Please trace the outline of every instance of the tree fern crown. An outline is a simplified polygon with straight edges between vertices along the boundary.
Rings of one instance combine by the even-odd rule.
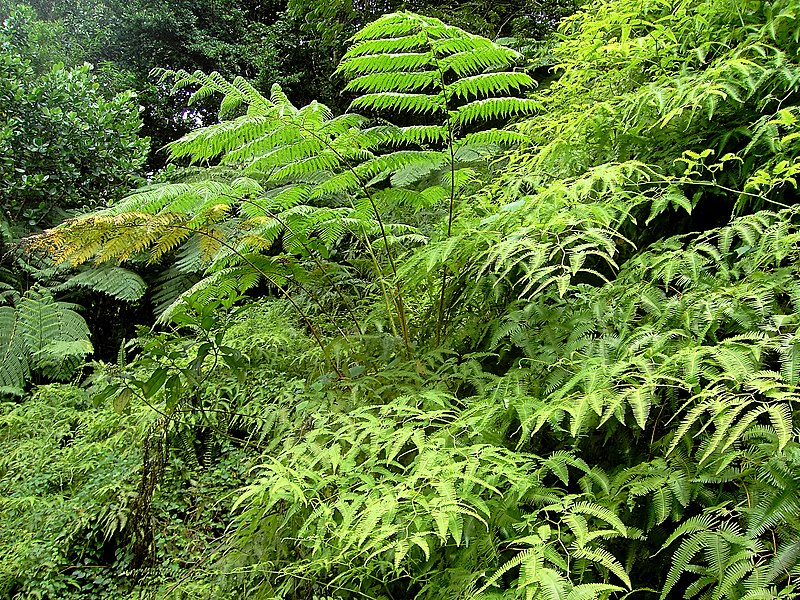
[[[351,110],[365,110],[380,114],[388,112],[414,115],[448,127],[438,130],[442,138],[449,134],[451,144],[454,134],[476,121],[492,121],[536,112],[537,102],[521,97],[522,93],[536,84],[526,73],[509,70],[521,58],[518,53],[484,38],[445,24],[436,19],[405,12],[385,16],[368,25],[352,38],[353,46],[344,56],[338,70],[348,81],[345,90],[360,94],[351,104]],[[415,130],[403,129],[411,136]]]

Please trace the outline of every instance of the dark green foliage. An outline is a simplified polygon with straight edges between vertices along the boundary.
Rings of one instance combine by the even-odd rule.
[[[80,271],[67,277],[64,282],[53,288],[60,291],[78,288],[86,289],[106,294],[119,301],[133,302],[139,300],[145,294],[146,283],[135,273],[123,267],[110,267],[94,268]]]
[[[554,30],[559,20],[573,12],[579,4],[570,0],[538,2],[503,0],[488,5],[481,5],[471,0],[465,1],[431,2],[424,0],[369,2],[353,2],[349,0],[325,0],[313,3],[307,0],[290,0],[288,4],[289,12],[306,20],[306,29],[314,31],[325,37],[326,41],[343,43],[345,39],[369,23],[390,12],[405,10],[441,19],[452,25],[491,39],[518,37],[528,39],[542,39]]]
[[[218,70],[229,76],[241,75],[256,80],[263,87],[269,87],[276,73],[283,73],[283,80],[292,81],[292,69],[282,67],[286,53],[282,46],[292,38],[286,35],[287,26],[280,21],[283,2],[261,3],[233,1],[217,2],[168,2],[103,0],[98,2],[92,0],[36,1],[29,2],[47,26],[63,31],[62,42],[68,64],[80,64],[85,61],[102,66],[101,78],[114,90],[134,89],[144,109],[142,116],[144,123],[142,133],[154,141],[148,163],[151,168],[163,167],[164,156],[156,153],[163,145],[188,131],[200,120],[207,118],[206,107],[198,107],[194,114],[185,114],[185,97],[170,98],[163,88],[152,83],[148,74],[154,67]]]
[[[36,20],[30,11],[3,1],[0,14],[4,20],[0,28],[0,192],[0,283],[3,305],[15,298],[49,297],[53,294],[90,307],[85,313],[94,332],[100,329],[99,323],[106,320],[100,299],[73,291],[79,289],[97,291],[128,303],[140,300],[146,287],[139,275],[119,267],[81,270],[77,273],[55,268],[46,256],[34,259],[23,251],[19,238],[53,225],[78,212],[103,207],[123,195],[129,187],[141,183],[140,172],[147,153],[148,141],[139,137],[141,124],[137,100],[132,92],[109,93],[89,65],[67,68],[61,61],[69,59],[70,49],[63,46],[63,30],[52,24]],[[46,332],[51,337],[46,344],[20,345],[18,310],[4,307],[3,356],[8,358],[0,365],[3,393],[22,393],[29,373],[37,380],[63,380],[70,377],[91,348],[82,317],[78,329]],[[62,316],[76,313],[60,309]],[[68,306],[51,302],[51,307]]]
[[[135,97],[129,91],[107,99],[88,66],[67,68],[57,64],[39,74],[25,54],[30,53],[26,15],[19,11],[0,33],[0,104],[3,108],[0,118],[0,190],[3,198],[1,219],[8,224],[11,233],[18,237],[31,231],[58,223],[72,210],[86,208],[96,208],[119,196],[124,189],[135,183],[147,151],[147,141],[138,137],[140,122]]]

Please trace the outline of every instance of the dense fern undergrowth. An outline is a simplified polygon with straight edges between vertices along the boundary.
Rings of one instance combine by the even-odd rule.
[[[27,250],[63,265],[92,269],[146,270],[159,323],[125,345],[116,363],[80,363],[90,350],[75,312],[39,289],[0,311],[6,321],[0,418],[0,595],[12,598],[156,598],[588,600],[617,598],[788,599],[800,596],[800,208],[797,189],[800,146],[800,3],[792,0],[609,0],[566,19],[548,50],[553,72],[537,84],[526,72],[523,56],[505,47],[411,12],[385,16],[356,34],[337,74],[354,99],[349,112],[337,116],[317,102],[298,109],[277,86],[267,98],[245,82],[202,73],[163,73],[164,81],[221,99],[219,124],[197,130],[168,147],[177,168],[168,179],[27,241]],[[62,324],[69,312],[76,332],[34,336],[31,310]],[[32,373],[51,382],[19,395]]]

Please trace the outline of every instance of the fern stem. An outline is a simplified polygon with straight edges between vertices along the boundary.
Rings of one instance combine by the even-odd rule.
[[[395,281],[395,289],[398,295],[392,299],[398,312],[402,336],[407,355],[411,357],[410,341],[401,289],[397,277],[396,265],[390,247],[384,224],[377,206],[367,185],[362,179],[348,159],[341,154],[329,141],[303,125],[298,123],[288,123],[309,134],[331,151],[352,174],[356,178],[372,209],[378,224],[392,274]],[[380,272],[380,264],[370,247],[370,255]],[[286,123],[280,117],[276,117],[281,123]]]
[[[455,169],[453,124],[450,112],[448,95],[441,63],[437,59],[431,45],[427,30],[425,30],[426,39],[439,73],[439,81],[441,88],[440,94],[444,105],[444,110],[447,115],[446,123],[447,129],[447,141],[450,158],[450,192],[446,238],[450,238],[452,234],[452,228],[455,200]],[[445,303],[447,279],[447,266],[445,263],[442,267],[442,275],[436,329],[436,346],[440,345],[442,338],[446,335],[447,323],[445,319]]]
[[[437,315],[436,332],[436,346],[441,345],[441,340],[445,332],[443,330],[443,317],[447,278],[446,266],[443,266],[440,287],[440,292]]]
[[[671,185],[682,184],[708,187],[718,189],[730,193],[748,197],[770,203],[782,209],[789,209],[793,206],[768,198],[765,194],[759,194],[737,189],[722,185],[715,181],[695,180],[684,176],[659,180],[650,180],[643,182],[631,182],[631,184],[640,187],[658,185]],[[771,187],[769,191],[773,191]]]
[[[393,334],[398,335],[397,327],[392,317],[392,304],[394,304],[394,309],[397,313],[400,326],[400,334],[403,340],[407,355],[410,359],[411,355],[410,340],[405,312],[404,302],[399,282],[395,277],[395,294],[391,294],[387,289],[385,280],[381,273],[380,263],[377,258],[371,245],[368,240],[365,231],[363,239],[358,239],[364,245],[377,271],[378,276],[378,280],[390,319]]]

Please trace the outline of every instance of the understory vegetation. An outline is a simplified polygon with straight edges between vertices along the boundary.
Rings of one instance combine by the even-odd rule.
[[[523,37],[496,41],[415,12],[398,11],[361,23],[331,77],[348,107],[344,111],[315,100],[300,107],[277,82],[267,90],[242,75],[165,68],[152,73],[153,86],[170,87],[193,106],[218,106],[217,119],[167,144],[170,166],[128,192],[95,194],[76,210],[80,189],[70,188],[67,219],[48,229],[23,231],[3,205],[9,262],[0,281],[0,598],[244,598],[301,600],[577,600],[614,599],[789,600],[800,596],[800,160],[800,3],[796,0],[607,0],[565,16],[545,43]],[[139,319],[135,334],[118,340],[87,314],[94,310],[115,323]],[[125,142],[124,178],[143,159],[141,142]],[[132,131],[129,94],[96,106],[122,113]],[[14,139],[14,114],[0,109],[0,145]],[[89,72],[57,67],[49,77],[89,78]],[[2,63],[18,71],[35,68],[19,56]],[[38,210],[18,189],[11,206]]]

